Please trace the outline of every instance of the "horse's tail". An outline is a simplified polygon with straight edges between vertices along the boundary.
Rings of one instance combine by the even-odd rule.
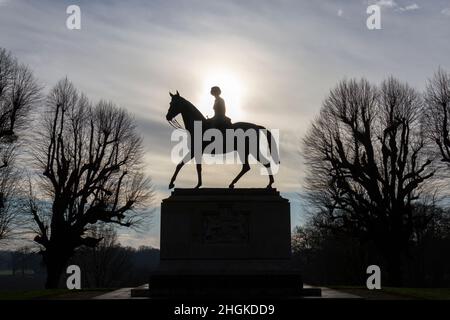
[[[272,158],[275,163],[276,164],[280,164],[280,160],[279,156],[278,149],[276,141],[273,136],[270,130],[264,128],[266,133],[266,135],[268,142],[269,151]]]

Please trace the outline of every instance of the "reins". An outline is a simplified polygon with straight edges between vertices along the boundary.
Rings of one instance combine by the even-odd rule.
[[[169,124],[175,129],[184,129],[178,121],[174,118],[172,120],[168,120]]]

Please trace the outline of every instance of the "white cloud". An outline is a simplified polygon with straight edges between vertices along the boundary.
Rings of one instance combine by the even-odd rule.
[[[376,2],[372,4],[375,4],[381,7],[387,7],[391,8],[396,7],[398,6],[396,2],[392,0],[377,0],[379,1],[374,1]]]
[[[337,13],[338,16],[341,17],[342,17],[343,13],[343,10],[341,9],[339,9]]]
[[[402,11],[409,11],[416,10],[420,9],[419,5],[415,3],[404,7],[400,7],[399,10]]]
[[[450,17],[450,8],[446,8],[442,10],[441,13],[445,15]]]
[[[401,11],[401,12],[417,10],[421,8],[420,7],[417,3],[413,3],[405,6],[400,6],[396,1],[392,0],[379,0],[375,1],[370,1],[369,3],[377,5],[381,7],[395,9],[395,11]]]

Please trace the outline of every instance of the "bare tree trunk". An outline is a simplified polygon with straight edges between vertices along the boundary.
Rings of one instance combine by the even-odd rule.
[[[59,288],[60,281],[68,262],[69,258],[66,253],[58,250],[48,250],[44,252],[44,262],[46,266],[47,273],[47,277],[45,285],[45,289],[54,289]]]

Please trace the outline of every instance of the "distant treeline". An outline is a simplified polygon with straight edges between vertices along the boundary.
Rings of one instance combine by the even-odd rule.
[[[365,272],[367,267],[373,264],[381,266],[382,284],[388,284],[387,262],[372,241],[363,241],[346,233],[322,227],[316,216],[306,226],[298,227],[293,234],[293,255],[296,262],[301,267],[304,280],[307,284],[324,285],[347,285],[364,286],[368,276]],[[450,287],[450,222],[450,210],[436,209],[436,212],[425,230],[416,231],[412,238],[409,249],[402,262],[402,282],[404,286],[415,287]]]
[[[97,248],[81,248],[77,251],[70,264],[80,265],[81,273],[82,288],[108,288],[133,287],[141,285],[148,282],[149,272],[157,266],[159,262],[159,249],[150,247],[142,246],[137,249],[129,247],[124,247],[119,244],[115,244],[112,246],[101,246]],[[14,291],[15,290],[30,290],[43,289],[45,285],[46,268],[42,261],[42,257],[38,252],[34,252],[27,248],[23,248],[15,251],[0,251],[0,290]],[[65,275],[61,279],[60,287],[64,287]]]

